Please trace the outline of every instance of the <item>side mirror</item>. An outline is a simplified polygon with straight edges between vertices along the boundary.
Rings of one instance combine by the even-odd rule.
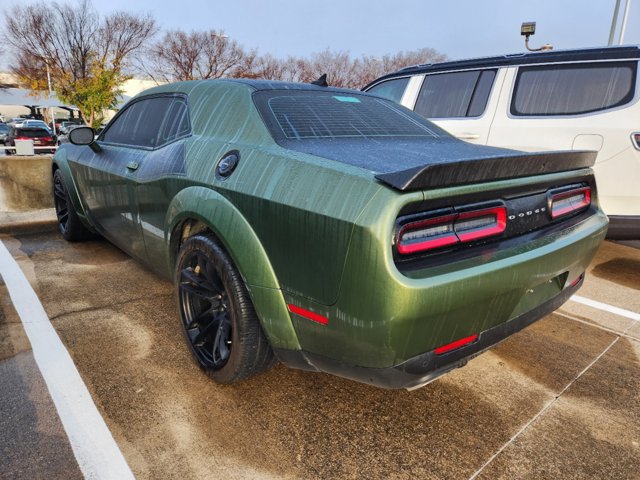
[[[69,140],[72,144],[77,145],[87,145],[95,152],[101,151],[99,145],[95,143],[95,134],[93,129],[85,126],[86,127],[78,127],[71,130],[68,135]]]

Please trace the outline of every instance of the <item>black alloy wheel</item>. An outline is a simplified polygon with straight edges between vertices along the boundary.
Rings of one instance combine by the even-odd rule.
[[[69,219],[69,212],[67,194],[66,189],[63,183],[61,174],[57,172],[54,175],[54,204],[59,227],[60,230],[64,237],[67,228]]]
[[[228,360],[232,346],[232,326],[229,308],[229,296],[222,283],[211,261],[203,252],[197,250],[189,253],[183,260],[181,267],[179,284],[180,306],[185,329],[195,355],[200,363],[207,368],[219,369],[225,365]]]
[[[82,223],[75,210],[68,193],[61,170],[57,169],[54,173],[53,178],[53,195],[54,203],[59,229],[63,237],[68,241],[80,241],[92,238],[94,234],[86,227]]]
[[[185,338],[195,359],[211,378],[220,383],[233,383],[261,372],[271,367],[275,362],[275,357],[261,326],[243,279],[227,253],[213,236],[202,233],[188,238],[182,245],[177,257],[175,275],[176,294]]]

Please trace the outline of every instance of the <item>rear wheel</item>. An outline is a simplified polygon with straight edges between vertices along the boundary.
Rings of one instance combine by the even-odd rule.
[[[274,365],[274,355],[262,329],[243,280],[227,254],[211,236],[199,234],[186,240],[182,246],[177,258],[175,279],[178,304],[185,338],[198,364],[218,383],[233,383],[264,371]]]
[[[54,172],[53,178],[54,188],[54,203],[59,229],[63,237],[68,241],[79,241],[91,238],[93,235],[82,223],[75,210],[68,193],[61,171],[59,169]]]

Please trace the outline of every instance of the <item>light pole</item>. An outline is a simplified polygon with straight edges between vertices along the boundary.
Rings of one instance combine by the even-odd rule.
[[[47,73],[48,88],[49,94],[49,101],[51,101],[52,92],[51,81],[49,65],[47,60],[45,60],[46,69]],[[50,111],[52,128],[52,132],[55,137],[56,134],[55,119],[52,105],[49,106]]]
[[[608,45],[610,46],[614,44],[615,31],[617,26],[621,0],[616,0],[612,21],[609,38]],[[625,8],[622,21],[621,28],[618,40],[618,45],[622,45],[624,41],[624,37],[626,29],[630,7],[631,0],[625,0]]]

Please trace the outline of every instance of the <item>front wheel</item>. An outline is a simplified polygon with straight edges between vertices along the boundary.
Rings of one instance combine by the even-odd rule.
[[[199,365],[217,382],[228,384],[253,376],[271,367],[274,363],[274,355],[263,331],[243,280],[228,255],[212,236],[198,234],[186,240],[180,249],[176,264],[175,282],[178,305],[184,334],[191,351]]]
[[[84,226],[78,216],[69,196],[61,171],[59,169],[54,172],[53,179],[54,189],[53,193],[54,197],[54,203],[59,229],[63,237],[68,241],[79,241],[88,239],[92,237],[93,233]]]

